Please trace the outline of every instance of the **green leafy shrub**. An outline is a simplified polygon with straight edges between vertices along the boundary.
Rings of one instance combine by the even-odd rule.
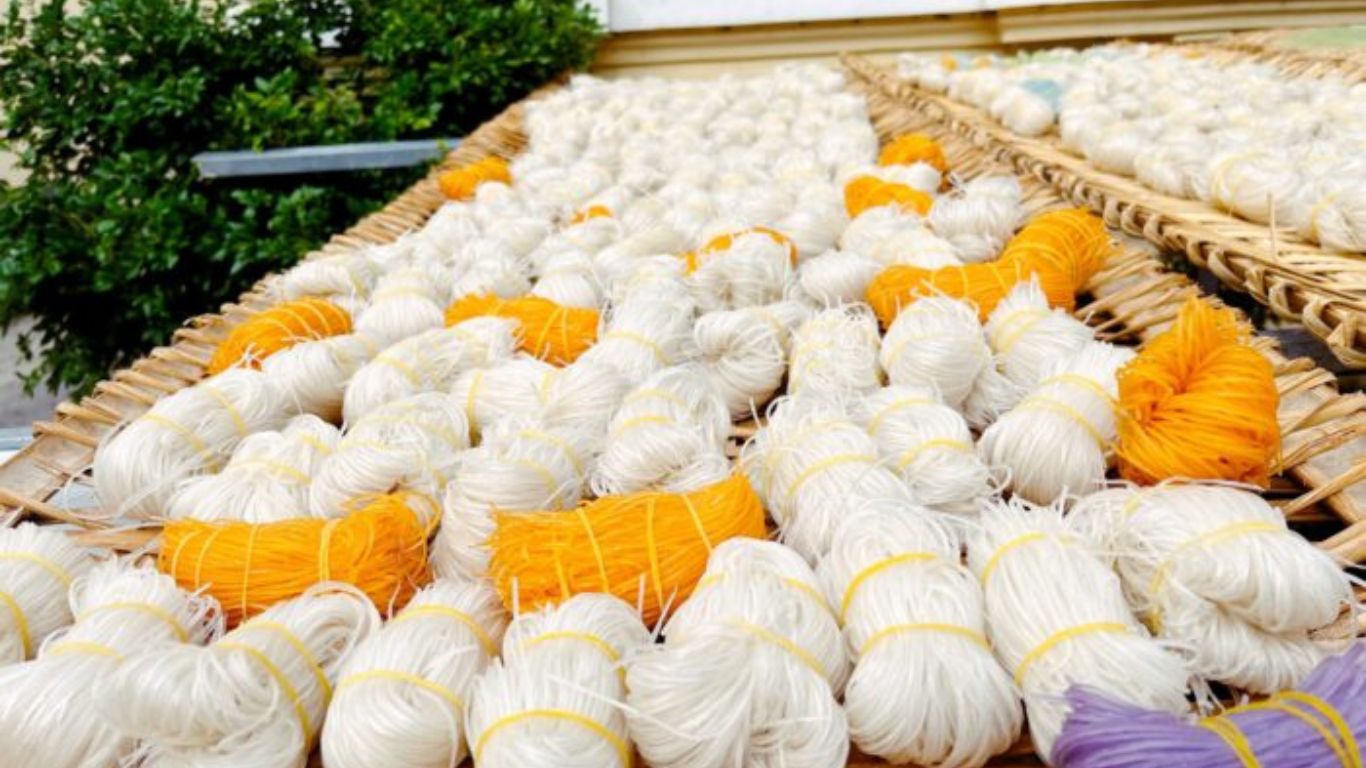
[[[559,73],[588,63],[601,33],[591,14],[572,0],[255,0],[237,3],[181,0],[87,0],[72,11],[63,0],[14,0],[0,26],[0,143],[18,156],[24,183],[0,186],[0,327],[31,314],[37,323],[20,341],[26,356],[37,361],[24,384],[84,388],[154,344],[163,343],[177,323],[234,297],[268,271],[284,266],[416,180],[426,169],[228,181],[198,179],[191,157],[200,151],[464,135],[505,105]]]

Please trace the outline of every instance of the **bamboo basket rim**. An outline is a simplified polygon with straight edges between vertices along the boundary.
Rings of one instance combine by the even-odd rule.
[[[1327,28],[1319,27],[1284,27],[1231,34],[1194,46],[1232,52],[1254,60],[1274,65],[1290,74],[1314,76],[1328,74],[1336,75],[1351,83],[1366,82],[1366,44],[1354,47],[1301,47],[1284,45],[1286,37]]]
[[[1019,136],[977,108],[918,87],[897,77],[892,69],[856,56],[845,56],[845,64],[890,95],[932,113],[975,142],[991,144],[1018,172],[1051,183],[1063,197],[1099,212],[1111,227],[1146,239],[1160,247],[1185,253],[1194,264],[1208,269],[1228,285],[1251,296],[1280,316],[1299,322],[1325,342],[1333,355],[1351,369],[1366,369],[1366,260],[1362,256],[1325,250],[1290,233],[1245,221],[1202,202],[1173,197],[1151,190],[1136,180],[1099,170],[1084,159],[1063,148],[1055,133],[1033,138]]]
[[[270,305],[270,276],[218,314],[195,317],[174,335],[171,345],[157,348],[101,385],[80,403],[59,406],[52,420],[35,425],[38,439],[0,468],[0,511],[31,515],[46,523],[71,523],[83,529],[75,534],[82,543],[128,550],[140,548],[158,533],[154,527],[112,529],[75,516],[48,501],[65,484],[83,476],[100,440],[122,422],[146,410],[157,399],[198,381],[216,343],[237,323]],[[1334,377],[1306,360],[1285,360],[1270,342],[1261,347],[1275,365],[1277,383],[1286,401],[1297,405],[1280,416],[1288,437],[1284,464],[1308,489],[1278,501],[1294,520],[1324,505],[1352,526],[1321,544],[1344,559],[1366,559],[1366,503],[1358,503],[1350,493],[1366,475],[1366,461],[1343,475],[1316,470],[1314,462],[1343,449],[1347,442],[1366,438],[1366,396],[1339,396],[1331,385]],[[1098,337],[1110,340],[1140,339],[1160,331],[1172,320],[1185,297],[1201,294],[1199,288],[1182,275],[1165,272],[1149,246],[1123,247],[1092,284],[1094,299],[1078,308],[1078,315],[1094,324]],[[544,88],[482,126],[432,173],[386,206],[306,257],[314,258],[392,240],[420,224],[444,202],[435,183],[436,172],[493,154],[509,158],[525,144],[519,126],[525,103],[548,92]],[[871,118],[882,141],[909,126],[932,133],[943,145],[955,167],[1017,174],[1020,178],[1032,211],[1065,206],[1066,202],[1042,181],[1014,171],[997,146],[955,132],[951,125],[887,95],[851,66],[846,69],[849,89],[867,96]],[[990,763],[997,768],[1040,765],[1026,738]],[[887,764],[852,751],[848,768],[876,768]]]

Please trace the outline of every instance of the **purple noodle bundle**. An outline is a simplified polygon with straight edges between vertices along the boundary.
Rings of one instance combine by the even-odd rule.
[[[1334,766],[1363,766],[1361,744],[1366,738],[1366,643],[1357,642],[1346,652],[1321,662],[1297,689],[1199,721],[1121,703],[1079,685],[1069,690],[1066,697],[1071,711],[1053,748],[1052,763],[1065,768],[1176,768],[1183,765],[1204,768],[1316,768]]]

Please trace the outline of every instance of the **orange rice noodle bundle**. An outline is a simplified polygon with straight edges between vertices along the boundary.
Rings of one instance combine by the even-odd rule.
[[[1280,450],[1280,431],[1277,419],[1279,398],[1271,363],[1249,344],[1249,331],[1230,309],[1217,309],[1211,304],[1193,297],[1182,308],[1175,324],[1167,331],[1145,343],[1136,359],[1119,372],[1119,414],[1117,450],[1121,472],[1126,478],[1145,485],[1173,477],[1234,480],[1267,487],[1272,465]]]

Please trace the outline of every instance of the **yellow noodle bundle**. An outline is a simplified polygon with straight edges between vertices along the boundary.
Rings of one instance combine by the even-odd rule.
[[[460,201],[471,199],[479,185],[488,181],[494,181],[506,184],[512,182],[508,165],[502,158],[490,156],[474,163],[444,172],[438,178],[439,187],[447,199]]]
[[[852,219],[867,210],[884,205],[895,205],[904,211],[927,215],[933,203],[933,199],[930,195],[903,184],[885,181],[874,176],[859,176],[845,185],[844,198],[848,214]]]
[[[1074,309],[1075,297],[1071,280],[1049,261],[1021,258],[1013,260],[971,264],[930,270],[904,265],[891,266],[877,275],[867,289],[866,298],[884,327],[889,327],[903,308],[920,298],[936,295],[945,295],[970,301],[977,307],[979,318],[983,321],[1016,284],[1036,277],[1051,306]]]
[[[1076,208],[1049,212],[1035,217],[1008,242],[1000,257],[1001,261],[1022,260],[1034,263],[1047,261],[1068,275],[1072,283],[1074,292],[1081,290],[1095,273],[1101,268],[1111,252],[1111,239],[1102,221],[1086,209]]]
[[[546,298],[529,295],[507,301],[492,294],[460,298],[446,310],[445,319],[447,327],[478,316],[495,316],[514,319],[520,322],[521,328],[519,345],[522,350],[555,365],[568,365],[596,343],[600,313],[592,309],[563,306]]]
[[[691,274],[710,256],[730,249],[737,238],[750,234],[762,234],[767,236],[777,244],[787,249],[791,261],[795,266],[798,256],[798,250],[795,244],[788,237],[773,229],[761,226],[756,226],[734,232],[720,235],[713,238],[696,251],[688,252],[682,254],[687,266],[686,273]]]
[[[1176,322],[1170,329],[1146,343],[1136,358],[1120,370],[1116,451],[1122,476],[1142,484],[1153,484],[1172,477],[1233,480],[1267,487],[1271,464],[1279,453],[1278,394],[1270,361],[1247,344],[1248,332],[1231,309],[1219,309],[1192,296],[1183,307]]]
[[[325,519],[310,518],[260,524],[179,519],[166,522],[157,566],[188,591],[203,589],[218,600],[232,626],[278,603],[297,596],[318,582],[339,581],[353,585],[365,592],[382,612],[399,609],[431,578],[427,563],[427,539],[438,518],[438,507],[432,500],[415,494],[397,493],[356,500],[356,510],[343,518]]]
[[[943,173],[947,172],[948,166],[945,156],[941,147],[935,140],[924,134],[918,133],[902,134],[882,149],[878,162],[881,166],[896,165],[907,165],[917,162],[925,162]]]
[[[557,603],[583,591],[612,593],[633,605],[640,602],[645,623],[654,623],[668,605],[675,608],[690,595],[706,568],[711,548],[733,537],[765,537],[763,506],[742,472],[726,480],[688,494],[645,492],[599,498],[574,510],[498,514],[489,545],[492,554],[489,571],[508,609],[525,610],[549,603]]]
[[[300,342],[349,333],[351,329],[351,318],[345,310],[330,302],[315,298],[302,298],[275,306],[254,315],[233,329],[225,340],[219,345],[208,366],[208,373],[216,374],[246,359],[253,368],[259,367],[259,362],[273,354]]]

